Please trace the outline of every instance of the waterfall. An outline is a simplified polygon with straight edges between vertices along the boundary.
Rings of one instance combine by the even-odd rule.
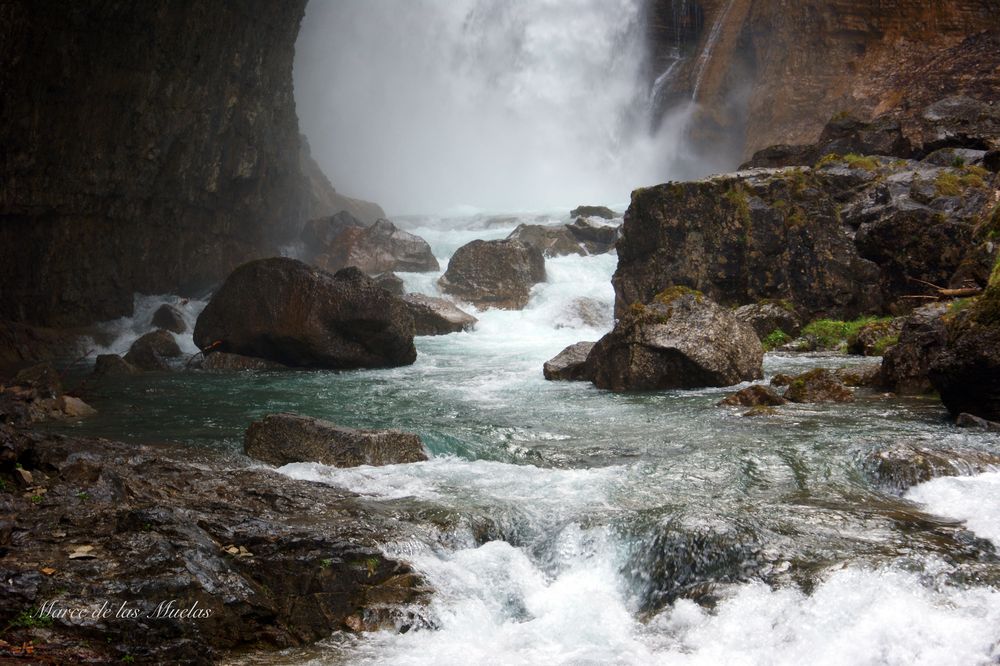
[[[339,190],[377,201],[392,213],[468,210],[544,210],[594,202],[622,203],[633,188],[667,180],[673,175],[663,157],[677,151],[678,135],[650,134],[652,110],[642,26],[644,0],[484,0],[347,2],[314,0],[308,6],[297,45],[294,87],[302,126],[317,160]],[[687,11],[687,0],[675,0],[678,12]]]
[[[711,62],[712,52],[718,41],[728,16],[736,0],[729,0],[725,8],[719,15],[714,23],[704,47],[696,63],[696,71],[695,82],[692,93],[692,100],[697,101],[707,66]]]

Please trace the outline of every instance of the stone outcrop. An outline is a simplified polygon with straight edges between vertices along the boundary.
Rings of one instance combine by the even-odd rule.
[[[341,213],[330,218],[311,221],[304,228],[302,236],[310,263],[331,272],[351,266],[356,267],[370,275],[394,271],[415,272],[437,271],[440,267],[428,243],[419,237],[397,228],[392,222],[382,219],[369,226],[365,226],[347,213]]]
[[[948,311],[947,304],[933,304],[919,308],[904,320],[900,333],[898,343],[886,351],[883,357],[881,372],[882,382],[885,388],[900,394],[909,395],[929,393],[932,389],[928,375],[931,365],[937,358],[945,346],[947,334],[943,317]]]
[[[149,446],[25,433],[0,426],[0,475],[9,480],[17,465],[32,475],[32,491],[0,494],[0,570],[5,590],[0,597],[0,616],[6,626],[22,613],[51,601],[56,608],[114,609],[108,619],[53,617],[48,627],[7,627],[3,639],[18,645],[34,640],[32,663],[180,663],[198,665],[245,659],[245,652],[299,646],[323,639],[335,632],[398,631],[425,625],[414,611],[429,599],[430,590],[407,564],[385,556],[378,546],[403,538],[396,521],[351,494],[331,486],[293,480],[268,470],[244,466],[236,459],[200,453],[193,462],[190,447]],[[162,615],[148,621],[113,617],[124,605],[144,618],[174,599],[173,611],[197,609],[198,616]]]
[[[181,350],[172,334],[164,330],[156,330],[142,336],[133,343],[124,358],[125,362],[138,369],[149,371],[161,371],[171,369],[170,360],[181,356]]]
[[[0,385],[0,424],[27,425],[40,421],[53,420],[73,420],[92,415],[97,412],[78,397],[66,394],[60,376],[49,362],[45,362],[24,368],[20,371],[8,382]]]
[[[589,354],[595,346],[595,342],[578,342],[567,347],[543,365],[543,374],[546,380],[555,381],[589,381],[593,377],[587,362]]]
[[[619,227],[606,225],[595,224],[584,218],[578,218],[574,223],[554,226],[520,224],[507,238],[511,240],[517,240],[537,248],[547,257],[571,255],[585,256],[609,252],[615,247],[619,234]]]
[[[762,378],[763,348],[753,329],[736,319],[734,315],[698,292],[676,288],[661,293],[647,304],[633,307],[619,320],[612,332],[603,337],[592,350],[588,360],[596,387],[615,391],[654,390],[730,385]]]
[[[231,274],[198,317],[193,340],[202,350],[221,351],[262,358],[291,366],[340,369],[399,366],[413,363],[416,357],[413,341],[413,321],[406,304],[380,287],[354,267],[331,274],[293,259],[273,258],[246,263]]]
[[[311,220],[330,216],[339,212],[345,212],[366,225],[374,224],[378,220],[387,217],[384,211],[378,204],[346,196],[337,192],[319,166],[312,157],[309,145],[304,135],[299,135],[300,144],[299,167],[302,177],[304,219]]]
[[[444,292],[482,308],[523,309],[527,304],[532,286],[546,279],[544,257],[539,249],[516,240],[499,240],[491,241],[475,240],[459,248],[449,262],[448,268],[439,281],[439,286]]]
[[[620,216],[609,208],[605,206],[581,205],[571,211],[569,216],[574,218],[581,217],[595,217],[605,219],[613,219]]]
[[[971,307],[946,321],[946,340],[941,352],[931,363],[928,375],[935,390],[940,394],[942,401],[954,417],[964,413],[992,421],[1000,421],[1000,261],[998,261],[988,288]]]
[[[801,332],[802,324],[794,310],[789,305],[773,302],[763,302],[739,307],[733,312],[737,319],[751,326],[757,334],[759,338],[763,339],[776,331],[780,331],[791,337],[796,337]]]
[[[269,415],[251,424],[245,433],[244,450],[248,456],[275,466],[298,462],[316,462],[337,467],[353,467],[363,465],[384,465],[417,462],[428,460],[421,441],[417,435],[394,430],[358,430],[342,427],[326,421],[293,414],[282,413]]]
[[[787,169],[775,171],[754,171],[683,183],[670,183],[633,191],[618,247],[619,263],[613,279],[616,295],[616,315],[621,317],[631,303],[645,303],[661,290],[679,283],[699,290],[724,305],[741,305],[770,299],[787,301],[809,318],[827,317],[846,319],[881,308],[878,266],[860,257],[847,230],[837,216],[837,197],[870,179],[867,173],[831,173],[801,169]]]
[[[432,297],[421,294],[405,294],[402,299],[408,307],[414,322],[414,335],[422,336],[444,335],[473,329],[478,320],[460,309],[451,302],[444,299]]]
[[[80,353],[80,343],[78,337],[71,332],[27,325],[19,322],[0,320],[0,366],[17,365],[30,361],[45,360],[73,357]]]
[[[376,276],[373,279],[377,285],[392,294],[398,296],[402,296],[406,293],[404,283],[402,279],[390,271]]]
[[[848,353],[866,356],[883,356],[886,350],[898,343],[898,339],[904,322],[904,318],[895,318],[886,320],[877,320],[864,325],[858,330],[857,334],[849,337],[847,341]]]
[[[195,297],[218,283],[235,267],[254,258],[274,255],[296,235],[303,220],[348,208],[364,219],[374,207],[341,197],[318,171],[301,144],[293,93],[292,69],[297,35],[306,0],[273,3],[251,0],[236,6],[201,0],[184,5],[10,1],[0,11],[0,86],[5,101],[0,111],[0,143],[4,148],[0,179],[0,319],[64,328],[132,314],[134,293],[172,293]]]

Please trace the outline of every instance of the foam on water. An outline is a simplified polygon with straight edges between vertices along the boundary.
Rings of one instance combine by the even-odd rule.
[[[92,350],[92,357],[102,354],[116,354],[123,355],[127,353],[133,342],[151,329],[150,323],[155,312],[163,304],[173,305],[180,312],[187,326],[186,332],[180,334],[172,333],[183,353],[187,355],[195,354],[199,351],[193,340],[193,329],[198,316],[207,304],[206,300],[184,298],[174,295],[153,295],[135,294],[132,315],[99,324],[100,333],[88,348]]]
[[[982,474],[966,477],[940,477],[911,488],[904,496],[909,500],[923,504],[928,512],[965,522],[968,528],[978,536],[989,540],[1000,550],[1000,472],[987,472]]]

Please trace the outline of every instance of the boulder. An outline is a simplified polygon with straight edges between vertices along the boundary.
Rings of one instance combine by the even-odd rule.
[[[545,280],[545,262],[541,251],[520,241],[507,239],[490,241],[475,240],[459,248],[449,262],[448,268],[439,281],[439,285],[444,292],[469,302],[481,308],[523,309],[529,301],[531,286]]]
[[[405,293],[405,288],[403,280],[393,273],[388,271],[373,278],[376,284],[390,293],[397,296],[403,296]]]
[[[722,175],[692,182],[666,184],[634,190],[617,245],[619,261],[613,280],[616,296],[615,315],[621,318],[631,303],[644,303],[671,284],[687,284],[719,303],[734,305],[771,301],[787,301],[805,318],[853,319],[859,315],[880,310],[883,298],[880,290],[878,265],[862,258],[838,215],[843,200],[878,176],[863,169],[813,169],[791,168]]]
[[[964,96],[953,96],[936,102],[925,108],[920,118],[924,150],[928,152],[947,147],[958,147],[986,151],[1000,148],[1000,109],[993,103]]]
[[[59,374],[49,362],[42,362],[20,370],[14,377],[12,383],[19,386],[32,390],[41,398],[54,398],[63,394],[63,385]]]
[[[552,257],[570,255],[586,256],[588,253],[577,239],[570,231],[567,225],[552,226],[520,224],[508,236],[508,240],[516,240],[540,250],[545,257]]]
[[[947,333],[943,317],[949,309],[946,304],[934,303],[917,309],[903,321],[897,344],[886,350],[883,356],[881,369],[882,383],[886,389],[902,395],[915,395],[929,393],[932,389],[928,373],[931,365],[943,350],[947,337]]]
[[[747,324],[753,328],[757,335],[762,340],[774,332],[779,330],[791,337],[798,336],[802,328],[802,324],[791,305],[775,302],[763,302],[739,307],[733,312],[737,319]]]
[[[590,381],[591,373],[587,364],[587,358],[596,344],[593,342],[578,342],[563,349],[559,354],[543,364],[543,374],[546,380],[571,381]]]
[[[594,385],[615,391],[648,390],[726,386],[762,378],[763,348],[753,329],[736,319],[732,312],[720,306],[698,292],[683,288],[672,288],[661,293],[648,304],[630,308],[611,331],[594,346],[588,362],[592,367]]]
[[[230,275],[199,316],[194,330],[194,341],[198,347],[262,358],[295,367],[319,367],[337,369],[388,367],[412,364],[417,357],[413,342],[413,321],[405,302],[382,289],[355,267],[332,274],[290,258],[272,258],[250,262],[238,268]]]
[[[851,402],[854,398],[854,394],[834,373],[826,369],[818,368],[799,375],[793,378],[783,396],[788,401],[798,403]]]
[[[97,356],[92,376],[96,377],[113,376],[127,376],[139,373],[139,369],[118,355],[114,354],[103,354]]]
[[[609,305],[595,298],[582,297],[571,300],[559,313],[555,328],[573,328],[586,327],[607,330],[613,326],[613,310]]]
[[[956,417],[963,412],[991,421],[1000,421],[1000,261],[998,263],[989,287],[973,306],[946,322],[947,335],[944,346],[930,365],[928,376],[933,387],[940,395],[942,401],[951,414]]]
[[[324,269],[333,272],[353,265],[369,275],[393,271],[420,272],[438,271],[440,267],[427,242],[420,237],[397,228],[393,223],[387,220],[380,220],[370,227],[347,226],[335,236],[329,244],[320,246],[309,246],[312,251],[311,262]]]
[[[0,320],[0,366],[15,365],[47,359],[54,359],[62,357],[76,357],[80,352],[78,338],[66,331],[26,325],[21,322]]]
[[[569,212],[571,217],[596,217],[604,219],[613,219],[620,216],[609,208],[604,206],[593,206],[581,205]]]
[[[245,433],[244,450],[248,456],[275,466],[298,462],[314,462],[337,467],[353,467],[363,465],[384,465],[424,461],[428,459],[418,435],[394,430],[357,430],[338,426],[330,422],[293,414],[281,413],[269,415],[251,424]]]
[[[986,471],[1000,465],[1000,456],[982,451],[964,448],[948,449],[927,446],[920,444],[899,442],[882,449],[875,450],[866,455],[863,463],[870,476],[874,477],[877,482],[897,492],[902,492],[911,487],[938,477],[976,474]]]
[[[206,355],[200,366],[202,370],[219,371],[243,371],[276,370],[288,369],[284,364],[259,358],[218,351],[215,351]]]
[[[961,428],[975,429],[990,432],[1000,432],[1000,422],[991,421],[966,413],[960,413],[956,420],[956,425]]]
[[[164,330],[158,330],[143,335],[134,342],[123,359],[131,365],[141,370],[154,371],[171,369],[167,359],[181,357],[181,350],[172,334]]]
[[[306,251],[309,256],[315,256],[321,254],[336,243],[337,238],[345,231],[351,229],[363,229],[369,226],[345,210],[329,216],[310,220],[306,222],[300,234],[300,238],[305,246]]]
[[[155,311],[149,325],[154,328],[166,330],[178,334],[184,333],[187,329],[187,325],[181,312],[175,306],[165,303]]]
[[[421,336],[444,335],[473,329],[478,320],[445,299],[432,297],[421,294],[408,294],[402,297],[413,318],[415,335]]]
[[[584,246],[589,254],[602,254],[613,250],[620,236],[622,226],[618,225],[597,224],[586,218],[580,217],[565,227],[578,242]]]
[[[866,366],[844,367],[836,369],[834,374],[845,386],[852,387],[876,389],[882,388],[883,384],[883,378],[880,365],[866,365]]]
[[[847,340],[849,353],[866,356],[883,356],[886,351],[897,343],[905,318],[895,318],[890,320],[879,320],[863,325],[856,334]]]
[[[717,406],[771,407],[786,404],[788,401],[779,395],[775,390],[763,385],[752,385],[733,394],[720,401]]]

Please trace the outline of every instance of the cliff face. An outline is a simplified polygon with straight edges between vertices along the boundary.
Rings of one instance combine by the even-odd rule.
[[[196,292],[222,279],[234,265],[272,251],[303,215],[298,126],[292,88],[294,44],[306,0],[216,2],[212,0],[171,0],[164,2],[11,0],[0,4],[0,146],[0,318],[53,325],[74,325],[131,313],[133,293]]]
[[[672,48],[683,56],[671,83],[672,99],[693,99],[701,106],[691,131],[710,141],[734,132],[742,135],[742,156],[774,144],[804,144],[814,142],[831,116],[842,111],[867,119],[886,113],[896,113],[908,134],[914,132],[916,111],[943,97],[960,94],[988,101],[1000,97],[1000,25],[996,0],[752,0],[653,0],[655,29],[650,32],[654,58],[662,69]],[[681,8],[679,25],[688,27],[687,32],[666,29]]]

